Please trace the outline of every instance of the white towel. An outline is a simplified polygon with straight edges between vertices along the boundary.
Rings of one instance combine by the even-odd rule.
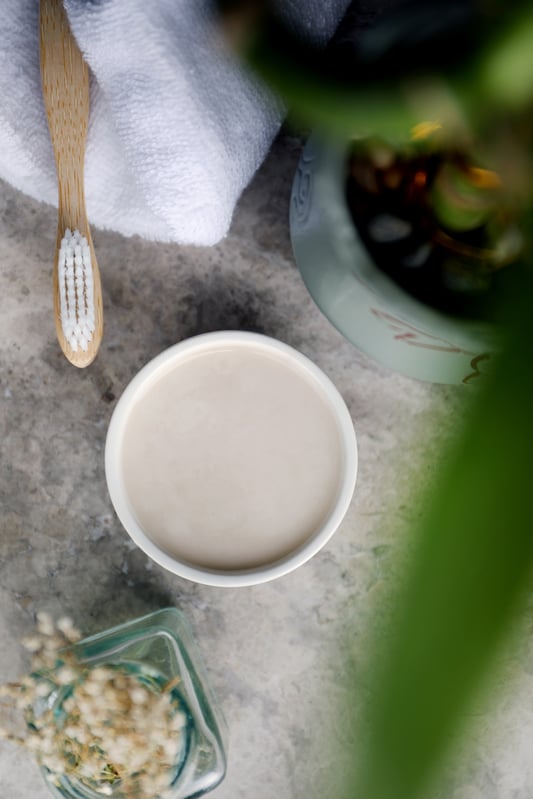
[[[91,111],[85,165],[85,186],[88,215],[92,225],[157,240],[212,245],[226,235],[237,199],[264,158],[284,116],[280,102],[245,69],[222,41],[213,16],[212,0],[64,0],[72,30],[91,69]],[[54,161],[41,94],[38,42],[38,0],[0,0],[2,31],[0,42],[0,176],[33,198],[57,205]],[[317,44],[328,41],[349,0],[278,0],[289,22]]]

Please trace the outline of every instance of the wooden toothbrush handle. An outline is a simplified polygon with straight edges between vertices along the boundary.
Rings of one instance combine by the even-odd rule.
[[[61,0],[40,0],[40,50],[42,91],[55,157],[58,181],[59,201],[59,227],[68,227],[82,229],[87,226],[84,195],[84,159],[89,113],[89,80],[88,69],[71,31]]]

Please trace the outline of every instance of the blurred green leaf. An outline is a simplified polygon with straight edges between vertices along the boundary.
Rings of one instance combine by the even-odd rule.
[[[339,65],[325,52],[309,45],[291,31],[266,0],[217,0],[223,16],[232,18],[232,28],[240,30],[235,38],[244,58],[268,85],[275,90],[290,109],[304,123],[337,137],[350,138],[354,136],[377,135],[394,142],[406,142],[410,137],[412,128],[423,121],[438,119],[448,139],[467,138],[473,132],[483,132],[495,112],[520,110],[533,101],[533,83],[530,78],[533,71],[533,6],[525,0],[515,0],[512,5],[485,1],[477,4],[479,15],[474,44],[457,64],[447,65],[445,71],[423,65],[417,72],[411,63],[405,70],[400,58],[384,72],[377,61],[375,67],[361,63],[360,75],[355,68],[345,80],[339,72]],[[421,2],[419,12],[426,6]],[[445,14],[446,3],[440,12]]]
[[[482,104],[486,101],[500,111],[512,111],[523,108],[533,101],[533,82],[531,78],[533,66],[533,8],[530,3],[524,4],[518,3],[518,10],[512,13],[509,20],[503,19],[503,29],[494,42],[490,39],[485,43],[475,75],[479,96],[477,103]]]
[[[284,101],[301,121],[340,139],[378,135],[394,143],[402,143],[409,139],[411,130],[420,120],[419,113],[407,101],[402,87],[382,85],[378,87],[353,87],[331,83],[320,76],[311,74],[297,65],[280,51],[273,57],[258,45],[250,57],[250,63],[267,83],[278,91]]]
[[[396,608],[387,630],[369,631],[368,673],[353,688],[372,686],[360,716],[356,758],[358,765],[351,782],[338,790],[347,799],[420,799],[464,723],[470,702],[486,681],[499,648],[515,625],[533,577],[533,483],[530,464],[533,453],[533,315],[530,308],[533,295],[533,259],[530,251],[515,294],[508,306],[501,352],[471,399],[452,451],[444,458],[431,494],[419,498],[425,513],[416,528],[405,574],[396,592]],[[481,15],[476,45],[456,68],[403,74],[400,62],[389,77],[381,73],[375,81],[369,71],[347,82],[328,69],[322,54],[297,39],[271,12],[270,3],[241,0],[240,9],[253,7],[252,24],[241,39],[246,60],[304,122],[337,137],[374,136],[404,143],[419,122],[439,122],[454,146],[475,142],[493,156],[493,168],[503,167],[514,191],[531,205],[531,123],[524,124],[533,101],[533,6],[529,0],[479,0]],[[532,211],[525,232],[533,230]]]
[[[374,642],[370,663],[371,696],[363,713],[365,721],[358,738],[362,748],[360,767],[345,795],[362,799],[417,799],[464,722],[469,703],[488,674],[495,653],[511,629],[533,579],[533,485],[531,475],[533,444],[532,399],[533,395],[533,316],[530,309],[533,285],[529,272],[520,297],[516,296],[503,349],[488,378],[480,388],[464,420],[454,447],[437,475],[433,493],[421,499],[426,510],[416,530],[407,572],[398,590],[396,610],[382,645]]]

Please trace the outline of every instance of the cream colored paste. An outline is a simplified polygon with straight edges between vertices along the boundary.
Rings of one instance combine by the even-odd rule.
[[[135,516],[147,535],[164,551],[197,566],[215,569],[242,569],[276,561],[304,543],[328,515],[339,487],[342,458],[340,438],[334,417],[320,391],[305,374],[277,357],[255,349],[236,347],[197,354],[177,365],[148,389],[132,410],[127,422],[122,453],[125,485]]]

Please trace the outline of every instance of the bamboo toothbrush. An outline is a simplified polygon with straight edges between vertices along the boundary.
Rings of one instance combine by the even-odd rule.
[[[43,97],[55,156],[58,184],[58,227],[56,253],[53,276],[54,311],[57,337],[62,350],[68,360],[77,367],[84,367],[90,364],[96,356],[103,333],[103,315],[100,277],[86,213],[84,191],[84,161],[89,111],[89,82],[88,69],[71,31],[61,0],[40,0],[40,57]]]

